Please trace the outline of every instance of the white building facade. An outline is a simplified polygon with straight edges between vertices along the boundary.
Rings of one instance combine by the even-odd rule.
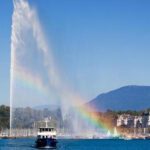
[[[124,126],[128,127],[141,128],[139,127],[145,128],[150,127],[150,112],[148,113],[144,113],[140,116],[132,116],[128,114],[123,114],[118,116],[116,126]]]

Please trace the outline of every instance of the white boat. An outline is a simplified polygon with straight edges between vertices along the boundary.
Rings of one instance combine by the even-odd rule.
[[[57,144],[56,133],[56,129],[53,127],[47,127],[47,123],[46,122],[46,127],[40,127],[37,134],[36,146],[35,144],[36,148],[47,148],[45,149],[50,148],[56,148]]]

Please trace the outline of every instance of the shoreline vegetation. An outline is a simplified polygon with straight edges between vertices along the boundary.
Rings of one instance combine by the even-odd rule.
[[[16,108],[14,112],[15,113],[14,126],[15,126],[13,130],[14,136],[19,137],[31,137],[36,136],[38,125],[34,123],[45,118],[51,117],[51,122],[50,126],[57,126],[58,130],[61,134],[62,130],[60,129],[68,128],[67,132],[71,131],[71,124],[73,123],[72,120],[63,120],[62,116],[61,111],[59,108],[55,110],[51,111],[48,109],[38,110],[28,107],[24,108]],[[105,112],[96,112],[97,118],[101,120],[102,122],[107,123],[108,127],[113,130],[115,127],[120,135],[124,137],[131,137],[133,138],[138,136],[139,137],[149,136],[150,134],[150,127],[146,127],[146,128],[141,126],[139,127],[131,127],[123,125],[119,126],[116,126],[117,122],[118,116],[121,115],[127,114],[133,116],[140,116],[144,113],[146,112],[150,112],[150,107],[149,109],[138,111],[126,110],[128,111],[118,111],[108,110]],[[0,137],[2,137],[9,136],[10,130],[9,131],[10,119],[10,108],[9,106],[1,105],[0,108]]]
[[[10,107],[9,106],[1,105],[0,108],[0,131],[3,129],[8,129],[10,124],[9,120],[10,122]]]

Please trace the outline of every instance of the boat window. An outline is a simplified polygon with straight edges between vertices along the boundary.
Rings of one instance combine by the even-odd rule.
[[[45,131],[48,131],[48,128],[46,128]]]

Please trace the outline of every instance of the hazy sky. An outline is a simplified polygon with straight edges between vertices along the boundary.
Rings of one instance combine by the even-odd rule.
[[[118,0],[62,0],[29,0],[30,5],[36,8],[39,17],[48,42],[50,44],[58,66],[69,82],[73,89],[82,95],[88,100],[90,100],[99,94],[125,85],[150,85],[150,72],[149,68],[150,62],[149,58],[150,54],[150,0],[126,0],[122,1]],[[12,0],[0,1],[0,104],[9,104],[9,83],[10,51],[11,20],[13,9]]]

